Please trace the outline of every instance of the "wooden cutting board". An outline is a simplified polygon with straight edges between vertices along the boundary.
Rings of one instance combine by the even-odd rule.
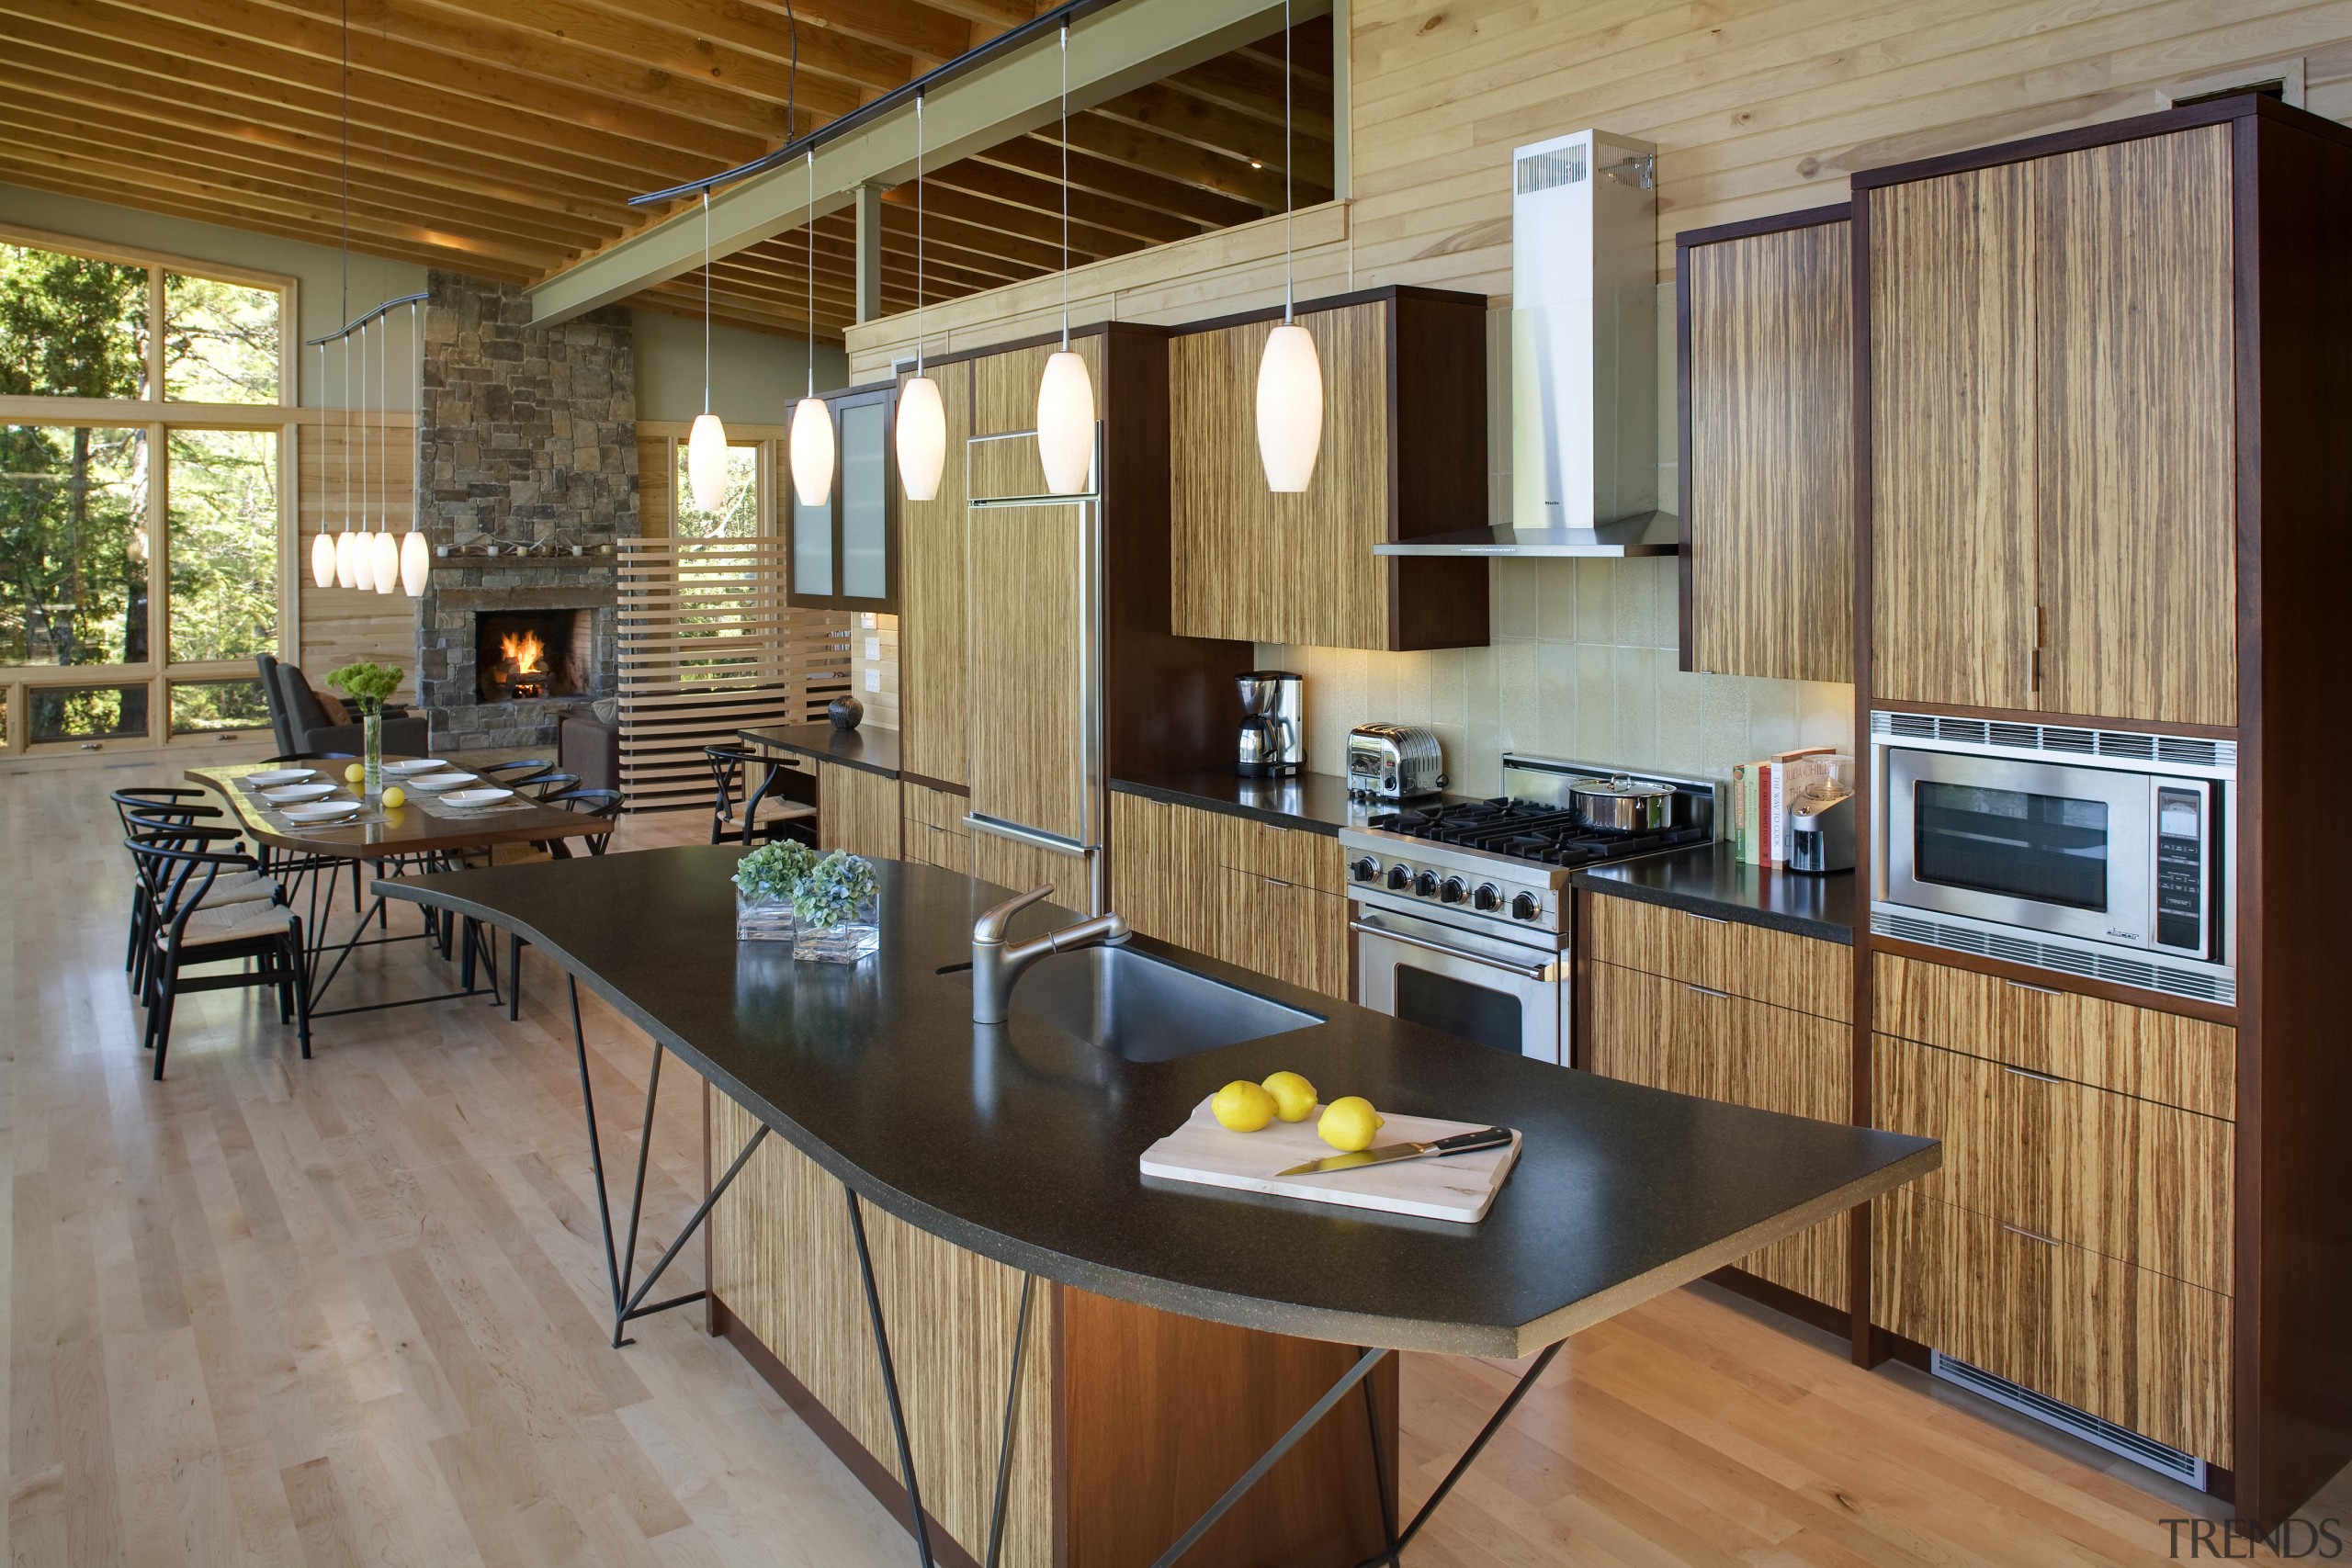
[[[1146,1176],[1453,1222],[1474,1223],[1483,1218],[1519,1156],[1521,1137],[1515,1130],[1508,1145],[1447,1157],[1396,1161],[1332,1173],[1284,1178],[1273,1173],[1336,1152],[1314,1132],[1322,1107],[1300,1123],[1275,1121],[1255,1134],[1234,1133],[1215,1121],[1210,1099],[1203,1100],[1182,1126],[1147,1149],[1139,1162]],[[1482,1129],[1486,1124],[1389,1113],[1374,1145],[1428,1141]]]

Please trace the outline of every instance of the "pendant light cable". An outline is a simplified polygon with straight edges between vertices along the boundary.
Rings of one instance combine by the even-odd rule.
[[[804,167],[807,173],[808,202],[807,243],[807,324],[808,337],[807,361],[807,397],[814,398],[815,318],[814,300],[816,196],[814,164],[814,146],[806,150]],[[798,135],[797,112],[797,14],[790,0],[786,0],[790,53],[787,85],[787,125],[792,134]]]
[[[923,116],[925,93],[919,88],[915,96],[915,118],[918,139],[917,158],[918,250],[917,305],[918,321],[918,351],[915,375],[919,378],[924,375],[924,205],[923,174],[924,137]]]
[[[702,191],[702,211],[706,254],[704,281],[705,288],[706,364],[704,413],[711,412],[711,247],[709,223],[709,188],[707,185]]]
[[[1060,60],[1061,167],[1062,198],[1062,316],[1061,350],[1068,353],[1069,344],[1069,186],[1068,128],[1068,52],[1069,24],[1066,17],[1059,30]]]
[[[1290,0],[1283,0],[1284,46],[1284,119],[1285,140],[1284,164],[1285,188],[1285,296],[1284,324],[1293,322],[1295,285],[1295,159],[1293,146],[1293,104],[1294,76],[1292,58],[1293,46]]]

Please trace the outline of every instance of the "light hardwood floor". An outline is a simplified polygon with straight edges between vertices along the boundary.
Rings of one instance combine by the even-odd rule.
[[[288,1564],[901,1565],[909,1541],[729,1348],[705,1337],[692,1310],[642,1322],[630,1349],[605,1348],[603,1275],[560,976],[542,957],[527,957],[523,1023],[483,1003],[449,1003],[323,1021],[311,1063],[247,992],[213,993],[182,1004],[166,1083],[149,1082],[120,967],[126,868],[105,790],[172,775],[139,764],[0,778],[0,1180],[6,1183],[6,1559],[14,1564]],[[2103,1459],[1904,1371],[1858,1372],[1826,1338],[1702,1287],[1674,1293],[1577,1338],[1408,1555],[1416,1568],[1550,1563],[2143,1563],[2166,1560],[2165,1517],[2211,1508],[2189,1494],[2120,1479]],[[1422,1496],[1506,1388],[1506,1366],[1409,1358],[1405,1381],[1406,1499]],[[702,1180],[698,1083],[666,1076],[649,1195],[649,1248],[692,1206]],[[587,1021],[611,1162],[631,1157],[648,1043],[591,998]],[[430,983],[412,946],[370,954],[345,1000]],[[630,821],[625,843],[696,841],[700,817]],[[2352,1492],[2341,1477],[2312,1512],[2342,1516]]]

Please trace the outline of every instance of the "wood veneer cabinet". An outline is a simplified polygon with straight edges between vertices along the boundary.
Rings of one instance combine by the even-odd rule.
[[[899,518],[901,612],[899,644],[901,764],[906,773],[957,785],[968,783],[965,716],[969,703],[967,636],[966,445],[973,430],[972,372],[968,360],[925,367],[941,391],[948,451],[936,497],[928,502],[901,498]]]
[[[1399,288],[1300,304],[1295,317],[1315,336],[1325,385],[1325,431],[1315,473],[1306,492],[1281,496],[1269,492],[1256,446],[1255,383],[1264,344],[1282,312],[1265,311],[1179,330],[1170,344],[1168,403],[1173,540],[1172,626],[1180,636],[1386,650],[1485,645],[1487,640],[1487,565],[1477,558],[1376,557],[1374,545],[1486,525],[1485,300],[1475,296]]]
[[[1688,671],[1838,682],[1852,681],[1852,300],[1849,209],[1841,206],[1678,234],[1677,265],[1681,452],[1681,667]]]
[[[822,760],[818,762],[818,840],[820,850],[842,850],[870,858],[899,859],[902,851],[900,784],[898,778]]]
[[[961,795],[909,782],[902,784],[904,858],[911,862],[933,865],[967,875],[972,874],[972,855],[969,831],[963,820],[967,803]]]

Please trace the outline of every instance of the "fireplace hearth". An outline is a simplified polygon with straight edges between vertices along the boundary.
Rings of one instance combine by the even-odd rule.
[[[591,667],[592,614],[585,608],[476,614],[475,653],[479,699],[487,704],[576,695],[585,688],[582,674]]]

